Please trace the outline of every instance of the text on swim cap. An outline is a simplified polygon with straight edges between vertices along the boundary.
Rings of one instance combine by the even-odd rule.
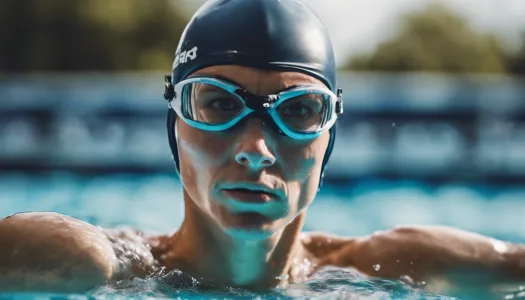
[[[173,64],[172,69],[176,68],[179,64],[183,64],[187,62],[189,60],[194,60],[197,56],[197,52],[198,48],[195,46],[190,50],[181,52],[181,53],[176,55]]]

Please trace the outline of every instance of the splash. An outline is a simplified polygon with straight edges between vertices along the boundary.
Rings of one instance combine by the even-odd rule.
[[[92,299],[242,299],[358,299],[390,299],[409,300],[416,299],[447,300],[458,299],[447,296],[427,293],[401,281],[378,279],[364,276],[352,270],[331,267],[322,269],[307,281],[289,285],[285,288],[279,288],[263,293],[256,293],[239,288],[229,287],[207,286],[180,271],[160,272],[153,276],[143,279],[128,279],[94,289],[83,295],[73,294],[11,293],[0,293],[0,299],[65,299],[69,300]],[[525,286],[517,286],[495,295],[490,295],[486,299],[525,299]]]
[[[291,284],[283,288],[274,289],[265,293],[256,293],[243,289],[231,287],[215,287],[206,285],[178,270],[167,272],[145,279],[136,279],[124,280],[114,284],[101,287],[90,292],[90,296],[95,297],[113,298],[117,297],[126,298],[130,297],[137,298],[200,299],[204,298],[225,299],[349,299],[452,299],[455,298],[425,293],[400,281],[396,281],[368,278],[352,270],[337,268],[325,268],[308,280],[300,283]]]

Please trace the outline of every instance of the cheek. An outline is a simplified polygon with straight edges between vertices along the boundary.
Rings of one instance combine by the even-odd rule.
[[[288,181],[296,181],[301,183],[301,184],[309,182],[313,179],[315,180],[319,178],[323,159],[325,154],[329,136],[324,134],[320,137],[312,141],[305,142],[299,141],[292,143],[283,143],[279,150],[281,157],[281,161],[282,167],[285,177]]]
[[[181,172],[181,178],[186,189],[191,195],[199,191],[204,191],[208,190],[210,181],[214,173],[228,156],[228,145],[232,143],[225,138],[218,135],[193,128],[181,121],[178,122],[178,142]]]
[[[289,194],[292,206],[298,205],[292,209],[298,211],[306,207],[313,201],[318,189],[322,164],[328,143],[329,138],[329,134],[323,134],[322,136],[308,143],[299,143],[293,146],[283,147],[281,154],[282,155],[283,167],[285,178],[288,183]]]

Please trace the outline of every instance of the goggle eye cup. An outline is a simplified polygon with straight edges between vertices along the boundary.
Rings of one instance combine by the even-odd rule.
[[[253,95],[235,84],[219,79],[211,77],[195,77],[182,81],[173,87],[170,75],[165,75],[165,98],[170,100],[170,105],[181,119],[191,126],[208,131],[222,131],[231,128],[242,119],[256,111],[267,115],[284,134],[296,139],[307,139],[316,137],[332,126],[337,118],[342,112],[342,89],[337,90],[337,96],[329,90],[316,87],[301,87],[284,91],[278,94],[265,96]],[[284,115],[279,111],[282,107],[293,104],[297,106],[292,108],[300,111],[310,109],[312,104],[311,98],[315,98],[323,108],[319,113],[323,114],[311,119],[303,118],[299,115]],[[237,112],[227,111],[231,108],[237,108]],[[202,91],[211,91],[203,96]],[[320,123],[308,124],[313,120]]]

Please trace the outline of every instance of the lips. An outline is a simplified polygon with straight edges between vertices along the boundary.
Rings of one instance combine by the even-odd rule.
[[[275,196],[276,195],[272,194],[262,191],[254,191],[246,189],[224,189],[223,191],[225,195],[229,197],[239,201],[258,202],[262,202],[271,201]]]
[[[240,183],[238,184],[234,184],[224,185],[221,189],[222,193],[228,197],[234,200],[242,202],[263,203],[271,201],[280,199],[279,193],[266,186],[257,184],[247,183]]]
[[[250,217],[259,216],[251,221],[252,222],[261,218],[259,222],[254,223],[264,223],[268,220],[276,220],[285,216],[288,212],[288,207],[284,190],[277,188],[273,188],[269,185],[250,182],[234,182],[230,183],[221,183],[217,188],[219,194],[217,199],[221,205],[225,207],[228,211],[234,215],[236,219],[241,218],[251,219]]]

